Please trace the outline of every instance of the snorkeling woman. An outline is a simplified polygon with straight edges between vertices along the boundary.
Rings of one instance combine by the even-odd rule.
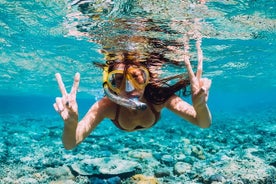
[[[123,52],[113,59],[106,54],[107,64],[96,64],[103,68],[103,85],[105,96],[92,105],[84,117],[79,122],[78,109],[78,105],[76,101],[76,96],[80,80],[80,74],[76,72],[73,85],[70,93],[67,93],[60,74],[56,73],[56,77],[62,96],[63,97],[57,97],[54,105],[55,110],[60,114],[64,122],[64,127],[62,140],[63,144],[66,149],[72,149],[84,140],[97,126],[105,118],[111,119],[117,127],[125,131],[133,131],[152,127],[160,118],[161,109],[166,108],[173,112],[182,118],[202,128],[208,128],[211,124],[211,115],[207,105],[209,91],[211,84],[211,80],[202,77],[202,60],[199,56],[196,75],[193,71],[188,55],[183,56],[188,75],[188,79],[178,76],[174,77],[180,79],[173,85],[169,85],[157,79],[156,75],[151,68],[150,56],[141,60],[137,59],[136,55],[130,52]],[[192,105],[186,102],[174,93],[186,87],[190,84],[192,100]]]

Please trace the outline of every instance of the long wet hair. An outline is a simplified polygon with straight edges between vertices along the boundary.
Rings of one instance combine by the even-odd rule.
[[[178,92],[184,96],[188,96],[189,92],[188,88],[190,84],[190,82],[186,74],[180,74],[168,77],[163,78],[159,78],[158,70],[164,63],[168,62],[166,58],[164,58],[161,54],[155,53],[146,54],[142,55],[138,52],[122,51],[115,53],[111,53],[104,50],[101,52],[104,54],[106,62],[105,64],[97,62],[94,62],[94,65],[101,68],[108,67],[108,72],[113,71],[116,66],[120,63],[127,65],[133,65],[142,66],[148,69],[150,77],[148,85],[145,88],[144,94],[144,98],[149,102],[157,105],[165,103],[171,96]],[[172,85],[172,81],[177,81],[175,82]]]

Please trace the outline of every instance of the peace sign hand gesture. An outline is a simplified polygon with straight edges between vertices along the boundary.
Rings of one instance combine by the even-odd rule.
[[[62,95],[62,97],[57,97],[56,99],[56,103],[53,104],[54,108],[60,115],[66,124],[67,123],[74,122],[78,122],[78,105],[76,101],[76,94],[78,89],[80,78],[80,74],[78,73],[75,74],[74,81],[73,85],[71,89],[71,92],[68,94],[65,87],[60,74],[58,73],[55,75]]]
[[[196,40],[196,44],[198,59],[197,70],[196,74],[194,74],[189,58],[188,54],[185,54],[184,56],[184,60],[185,64],[190,80],[191,89],[192,93],[192,97],[193,105],[194,107],[198,107],[201,105],[205,105],[208,99],[209,91],[209,90],[211,86],[211,80],[207,78],[200,78],[202,77],[203,65],[203,60],[202,51],[200,47],[201,41],[202,40],[198,39]],[[185,40],[185,49],[184,47],[185,53],[188,53],[189,48],[189,44],[187,40]]]

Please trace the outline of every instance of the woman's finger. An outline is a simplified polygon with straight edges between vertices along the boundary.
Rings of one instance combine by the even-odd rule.
[[[195,77],[192,67],[190,63],[190,61],[185,61],[185,65],[189,76],[190,80],[194,79]]]
[[[54,103],[53,106],[56,112],[59,112],[59,110],[56,103]]]
[[[201,47],[201,38],[198,38],[196,41],[197,54],[198,60],[197,68],[196,77],[199,81],[201,77],[202,77],[203,65],[203,55]]]
[[[67,96],[63,96],[61,99],[61,102],[63,106],[63,107],[67,108],[70,104],[70,95],[65,95]]]
[[[58,112],[61,112],[65,109],[62,101],[62,98],[58,97],[56,99],[56,104]]]
[[[63,120],[67,120],[69,118],[69,114],[68,111],[62,111],[60,114],[63,119]]]
[[[191,81],[191,85],[192,85],[195,77],[190,61],[189,52],[189,39],[186,37],[184,37],[184,61],[189,77]]]
[[[62,79],[61,75],[58,73],[56,73],[55,76],[59,86],[62,96],[66,96],[67,94],[67,92],[63,82]]]
[[[211,80],[207,78],[201,78],[200,82],[200,86],[203,87],[204,87],[208,92],[211,86],[212,80]]]
[[[74,82],[72,87],[71,90],[70,94],[76,96],[77,91],[79,86],[80,78],[80,73],[76,73],[74,78]]]

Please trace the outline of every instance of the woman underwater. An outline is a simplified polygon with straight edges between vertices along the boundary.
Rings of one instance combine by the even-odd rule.
[[[84,140],[102,121],[105,118],[112,120],[115,125],[122,130],[131,132],[137,130],[151,128],[160,118],[161,109],[166,108],[182,118],[202,128],[208,128],[211,124],[211,115],[207,105],[209,91],[211,84],[211,80],[202,77],[202,54],[199,49],[198,54],[198,62],[196,75],[193,71],[188,54],[184,54],[184,61],[188,75],[188,80],[181,75],[171,77],[179,80],[174,84],[170,86],[167,82],[169,79],[158,79],[154,66],[158,66],[162,62],[159,56],[153,53],[141,56],[138,52],[126,51],[115,54],[105,53],[107,64],[95,64],[103,68],[103,84],[105,96],[92,105],[84,117],[80,121],[78,114],[78,105],[76,100],[76,96],[80,80],[80,74],[76,72],[73,85],[70,93],[67,93],[60,74],[56,73],[56,77],[62,96],[57,98],[53,106],[63,119],[64,123],[64,127],[62,139],[65,149],[72,149]],[[177,95],[175,93],[185,88],[190,84],[192,100],[192,104],[187,103]]]

